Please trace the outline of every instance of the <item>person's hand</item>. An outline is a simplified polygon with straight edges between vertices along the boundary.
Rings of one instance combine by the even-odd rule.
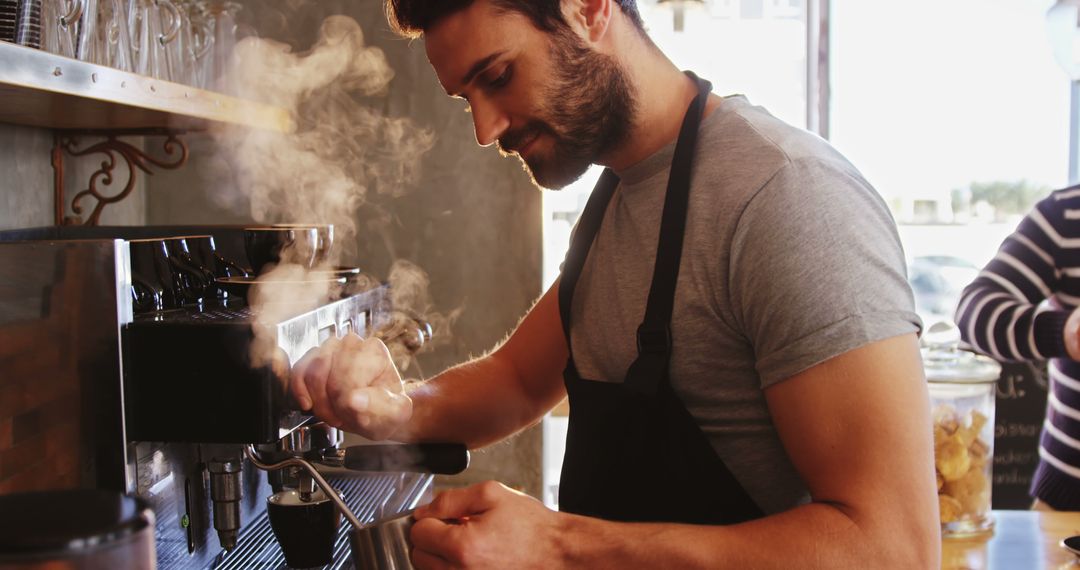
[[[331,338],[322,345],[311,350],[294,365],[290,374],[289,391],[302,409],[310,411],[329,424],[374,440],[386,440],[412,417],[412,400],[404,393],[402,379],[384,343],[377,339],[364,339],[351,333],[340,339]]]
[[[559,513],[550,510],[537,500],[492,481],[460,489],[452,489],[439,494],[431,504],[415,510],[411,538],[413,546],[412,561],[416,568],[424,570],[456,568],[471,569],[506,569],[553,568],[558,560],[558,538],[561,534]]]
[[[1064,342],[1068,357],[1072,360],[1080,362],[1080,308],[1077,308],[1071,313],[1066,322],[1064,330]]]

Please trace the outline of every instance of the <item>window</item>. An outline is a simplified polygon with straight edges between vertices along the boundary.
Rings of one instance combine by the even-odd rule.
[[[927,325],[938,319],[951,319],[961,289],[990,258],[1021,217],[1039,198],[1067,183],[1068,168],[1069,81],[1053,58],[1044,23],[1051,0],[910,0],[900,3],[889,0],[833,0],[831,62],[833,66],[830,141],[861,170],[891,206],[907,255],[918,308]]]

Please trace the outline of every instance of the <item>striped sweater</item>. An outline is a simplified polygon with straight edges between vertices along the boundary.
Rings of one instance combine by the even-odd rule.
[[[1033,496],[1060,510],[1080,510],[1080,364],[1067,357],[1063,335],[1065,322],[1071,311],[1080,305],[1080,185],[1055,192],[1036,205],[1002,244],[998,252],[962,294],[956,316],[963,340],[979,351],[1002,361],[1049,360],[1050,391],[1046,417],[1040,438],[1039,461],[1030,490]]]

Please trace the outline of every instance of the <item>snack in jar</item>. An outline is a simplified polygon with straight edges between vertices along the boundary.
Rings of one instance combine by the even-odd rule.
[[[931,400],[938,498],[942,533],[945,537],[971,536],[992,532],[991,495],[993,476],[993,446],[996,388],[1001,369],[1000,365],[992,359],[961,349],[959,330],[952,323],[937,323],[929,328],[922,338],[922,357]]]

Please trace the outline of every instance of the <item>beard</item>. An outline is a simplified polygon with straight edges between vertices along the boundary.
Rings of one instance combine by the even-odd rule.
[[[632,86],[626,73],[613,58],[593,50],[568,28],[552,32],[551,53],[555,76],[542,94],[541,117],[501,137],[498,142],[500,149],[515,149],[536,136],[545,135],[553,141],[552,148],[546,151],[535,150],[529,153],[529,157],[519,156],[536,185],[547,189],[561,189],[580,178],[598,159],[623,144],[629,136],[636,105]]]

